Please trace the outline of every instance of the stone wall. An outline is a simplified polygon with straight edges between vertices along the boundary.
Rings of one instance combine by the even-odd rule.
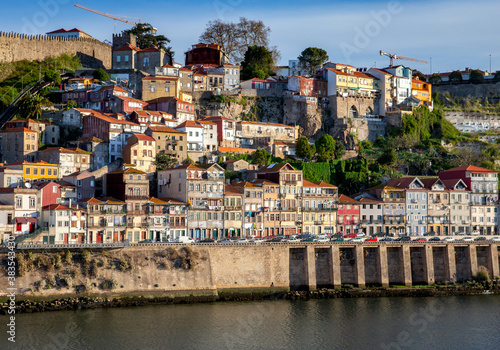
[[[438,92],[440,96],[447,95],[451,97],[458,98],[478,98],[483,99],[487,98],[489,102],[495,104],[500,101],[500,83],[493,84],[490,83],[486,84],[469,84],[447,85],[433,85],[433,92]]]
[[[35,60],[41,61],[48,57],[57,56],[65,53],[71,56],[77,55],[80,59],[83,66],[93,68],[111,68],[111,46],[92,38],[63,38],[38,35],[34,36],[15,33],[8,33],[0,32],[0,63],[12,62],[26,60],[32,61]]]

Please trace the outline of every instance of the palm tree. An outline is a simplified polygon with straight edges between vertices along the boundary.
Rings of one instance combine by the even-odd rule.
[[[34,95],[28,92],[23,98],[20,103],[19,110],[20,108],[20,113],[21,117],[26,118],[33,118],[37,120],[41,118],[42,112],[42,105],[47,101],[40,95]]]

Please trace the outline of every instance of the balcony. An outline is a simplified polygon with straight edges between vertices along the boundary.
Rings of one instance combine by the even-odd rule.
[[[126,200],[148,200],[150,199],[146,196],[140,196],[130,195],[126,195]]]
[[[297,182],[299,181],[295,180],[283,180],[282,183],[284,183],[286,185],[297,185]]]
[[[323,221],[314,221],[314,225],[322,225],[323,223]]]

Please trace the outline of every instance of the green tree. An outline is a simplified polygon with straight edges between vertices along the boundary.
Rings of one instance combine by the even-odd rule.
[[[433,74],[432,74],[428,81],[431,84],[437,84],[441,83],[442,79],[440,75],[436,73],[435,73]]]
[[[334,152],[336,148],[336,143],[332,136],[328,134],[323,134],[315,143],[315,147],[319,162],[325,162],[335,157]]]
[[[61,78],[59,73],[55,71],[50,70],[50,71],[45,72],[44,76],[44,80],[47,82],[51,82],[53,84],[57,85],[61,83]]]
[[[377,160],[378,163],[385,165],[392,165],[396,162],[397,158],[397,155],[395,149],[391,147],[392,148],[387,148]]]
[[[101,81],[106,81],[110,79],[109,75],[104,69],[100,68],[96,70],[94,70],[92,74],[94,79],[97,79]]]
[[[314,47],[309,47],[302,51],[302,52],[298,58],[300,64],[302,68],[306,70],[308,73],[312,75],[316,73],[318,69],[320,69],[323,64],[328,61],[329,58],[326,51],[322,49]]]
[[[20,103],[19,108],[19,112],[22,118],[33,118],[39,120],[42,114],[41,106],[46,102],[44,98],[40,95],[32,95],[31,93],[27,93],[23,98]]]
[[[427,80],[426,76],[421,72],[419,71],[414,71],[413,74],[414,77],[418,77],[420,81],[426,82]]]
[[[484,77],[481,71],[479,70],[473,70],[472,72],[471,70],[469,77],[469,81],[474,84],[484,83]]]
[[[267,150],[263,149],[258,149],[253,153],[252,158],[252,164],[257,164],[261,166],[265,165],[269,165],[271,160],[271,155]]]
[[[340,159],[345,155],[346,149],[345,145],[342,143],[336,140],[335,141],[335,147],[333,153],[335,159]]]
[[[158,170],[162,170],[173,167],[177,162],[177,158],[176,158],[164,153],[157,153],[155,163],[157,171]]]
[[[460,71],[457,70],[450,73],[449,77],[449,81],[452,82],[462,82],[462,75]]]
[[[148,48],[154,45],[163,50],[169,55],[172,61],[174,53],[171,47],[166,45],[171,42],[166,36],[154,34],[152,25],[147,23],[137,23],[136,26],[128,30],[123,31],[124,34],[134,34],[137,38],[136,43],[139,48],[144,49]]]
[[[73,100],[68,100],[66,103],[65,109],[68,110],[66,109],[76,108],[77,106],[77,102]]]
[[[494,81],[500,81],[500,71],[497,71],[494,76]]]
[[[244,60],[242,63],[241,78],[242,80],[246,80],[254,78],[265,79],[271,75],[273,75],[272,69],[273,63],[273,59],[272,52],[263,46],[250,46],[246,52]]]
[[[296,155],[300,158],[306,158],[311,159],[313,154],[311,146],[307,138],[303,136],[298,139],[297,138],[296,147]]]

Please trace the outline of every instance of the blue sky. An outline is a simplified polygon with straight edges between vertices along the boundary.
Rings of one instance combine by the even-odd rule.
[[[289,59],[294,59],[308,46],[320,47],[328,52],[331,61],[350,64],[358,67],[387,66],[390,59],[379,55],[380,50],[401,55],[432,61],[432,71],[441,72],[468,67],[490,71],[490,54],[492,58],[492,71],[500,70],[500,49],[498,45],[500,2],[495,0],[455,1],[404,0],[340,1],[253,0],[171,1],[132,1],[124,0],[92,1],[76,0],[79,4],[116,15],[138,17],[158,28],[158,32],[170,38],[176,61],[183,63],[184,53],[191,45],[196,43],[208,20],[217,18],[236,22],[240,16],[263,20],[271,29],[270,42],[281,50],[282,58],[280,63],[286,65]],[[113,33],[130,28],[127,24],[103,17],[74,7],[75,0],[18,0],[4,4],[0,17],[0,31],[42,34],[55,29],[76,27],[101,40],[111,40]],[[426,73],[430,72],[430,63],[425,64],[401,61],[399,62]]]

